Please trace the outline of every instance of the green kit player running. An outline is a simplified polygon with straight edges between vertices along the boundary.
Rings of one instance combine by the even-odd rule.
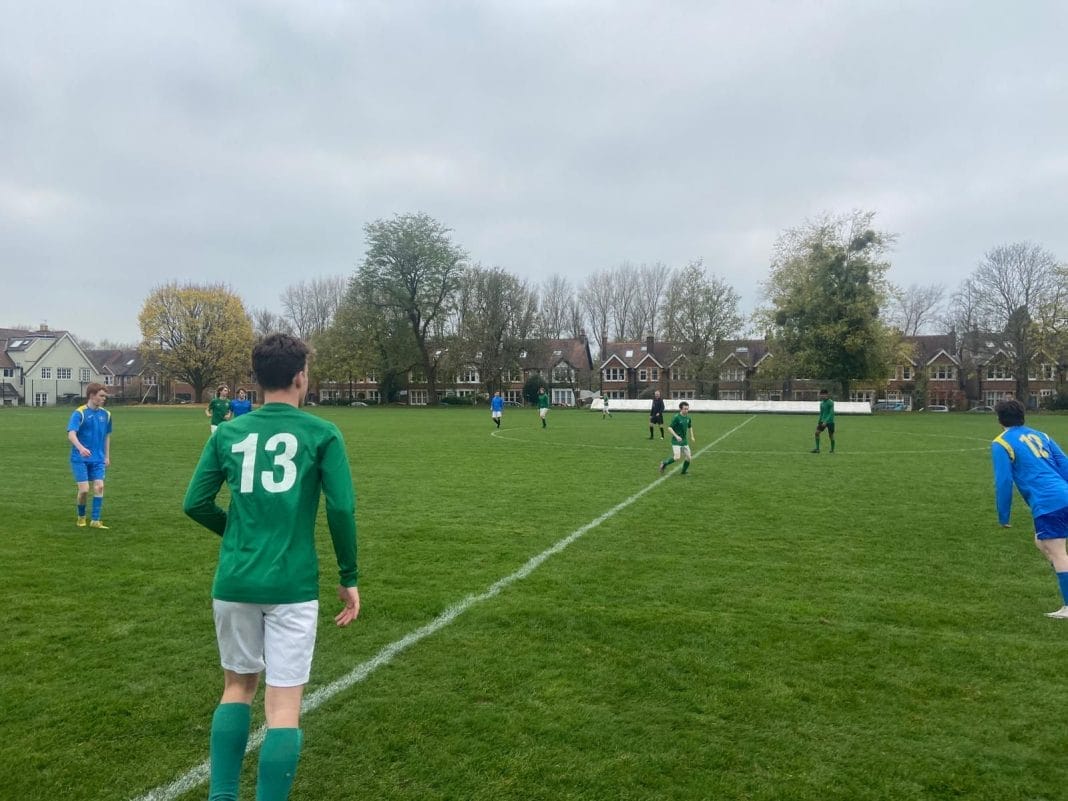
[[[690,443],[695,440],[692,425],[692,420],[688,415],[689,405],[686,401],[682,401],[679,406],[679,411],[673,418],[669,426],[672,436],[673,456],[660,463],[659,470],[662,474],[667,466],[681,459],[683,460],[682,475],[687,474],[692,457]]]
[[[820,412],[815,434],[815,446],[811,453],[820,453],[820,435],[825,428],[828,432],[831,453],[835,453],[835,423],[834,400],[830,398],[827,390],[823,389],[819,391],[820,403]]]
[[[288,798],[301,750],[300,712],[303,689],[309,678],[318,621],[319,574],[314,533],[320,496],[325,494],[327,522],[339,571],[338,595],[344,606],[334,619],[337,626],[348,626],[359,614],[354,488],[343,439],[335,425],[299,409],[307,393],[308,347],[297,338],[273,333],[256,345],[251,359],[254,373],[265,394],[263,407],[222,425],[207,442],[184,499],[184,511],[197,522],[223,537],[212,591],[215,626],[224,678],[223,696],[212,718],[210,741],[210,800],[236,800],[242,763],[249,736],[250,708],[262,673],[266,673],[265,712],[267,731],[260,750],[256,800],[281,801]],[[231,498],[227,512],[216,505],[216,497],[225,481]]]
[[[205,411],[205,415],[210,417],[210,430],[211,434],[215,433],[219,425],[232,418],[231,406],[231,402],[229,398],[229,388],[224,385],[220,385],[217,389],[216,397],[210,401]]]
[[[542,387],[537,398],[537,402],[542,428],[547,428],[547,415],[549,410],[550,404],[549,396],[545,387]]]

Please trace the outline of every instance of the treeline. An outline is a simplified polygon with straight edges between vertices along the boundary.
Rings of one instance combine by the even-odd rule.
[[[1050,253],[1032,242],[1004,245],[988,250],[970,277],[951,293],[942,285],[898,287],[888,279],[894,234],[875,229],[873,212],[825,215],[779,235],[763,280],[764,304],[743,315],[737,290],[697,259],[683,266],[626,263],[589,274],[577,285],[558,273],[537,286],[502,269],[474,263],[446,226],[424,214],[407,214],[366,224],[366,253],[353,275],[309,279],[285,288],[278,310],[245,309],[228,286],[191,287],[173,283],[155,289],[140,315],[143,351],[176,378],[192,384],[197,392],[242,370],[251,340],[273,331],[288,331],[312,342],[316,348],[315,372],[321,380],[345,381],[374,375],[386,397],[414,371],[434,392],[441,378],[473,366],[490,386],[517,363],[519,355],[549,340],[588,336],[596,353],[609,341],[668,340],[687,353],[698,371],[718,342],[748,334],[766,338],[776,356],[774,369],[797,376],[817,376],[839,382],[846,393],[851,380],[885,377],[898,357],[902,335],[930,332],[999,332],[1014,343],[1015,358],[1027,365],[1040,348],[1066,350],[1066,268]]]

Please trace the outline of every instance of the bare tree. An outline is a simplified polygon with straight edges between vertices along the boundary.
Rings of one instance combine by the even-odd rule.
[[[542,284],[540,308],[540,320],[543,335],[549,338],[562,338],[569,327],[569,313],[574,303],[574,291],[567,278],[558,274],[554,274]]]
[[[612,289],[610,297],[610,307],[611,321],[616,339],[621,340],[629,337],[633,328],[632,317],[639,292],[639,276],[637,268],[627,262],[625,262],[610,272]]]
[[[281,296],[283,317],[296,335],[306,340],[326,330],[333,320],[346,290],[346,279],[340,276],[317,278],[288,286]]]
[[[889,296],[888,322],[896,327],[906,336],[915,336],[923,332],[930,326],[937,323],[941,317],[941,308],[946,292],[945,286],[941,284],[922,286],[913,284],[906,288],[890,286]]]
[[[1028,373],[1041,345],[1041,333],[1036,321],[1046,314],[1045,307],[1049,300],[1063,296],[1059,266],[1053,254],[1040,246],[1028,241],[994,247],[986,253],[969,280],[978,291],[976,311],[980,320],[993,331],[1001,332],[1012,348],[1013,371],[1016,379],[1016,397],[1026,403],[1029,397]]]
[[[251,308],[249,315],[252,321],[255,339],[261,339],[271,333],[292,333],[291,325],[280,315],[265,308]]]
[[[640,339],[647,335],[655,338],[657,334],[664,301],[672,272],[668,266],[660,262],[649,264],[642,264],[638,270],[638,282],[639,288],[632,317],[631,331],[627,338]]]
[[[579,302],[584,313],[592,328],[593,336],[599,342],[601,354],[606,353],[608,329],[611,318],[613,288],[612,283],[613,279],[611,272],[604,270],[588,276],[579,293]]]

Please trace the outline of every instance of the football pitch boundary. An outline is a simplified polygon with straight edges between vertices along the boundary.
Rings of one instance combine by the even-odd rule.
[[[598,517],[578,528],[529,560],[514,572],[498,580],[481,593],[469,595],[449,607],[430,622],[382,648],[376,655],[355,667],[349,673],[306,696],[302,704],[302,715],[311,713],[320,706],[368,677],[379,668],[389,664],[398,655],[417,643],[442,629],[473,607],[494,598],[513,584],[526,578],[551,557],[563,551],[586,534],[633,504],[669,478],[676,468],[656,479]],[[172,782],[135,797],[132,801],[171,801],[207,782],[210,774],[210,762],[205,760]],[[752,415],[693,454],[695,459],[754,420],[757,415]],[[251,734],[246,749],[246,755],[253,753],[260,747],[266,732],[265,724]]]

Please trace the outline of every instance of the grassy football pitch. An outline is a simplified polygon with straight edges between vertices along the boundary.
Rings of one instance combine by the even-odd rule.
[[[748,799],[752,800],[1063,799],[1068,793],[1068,735],[1059,706],[1068,652],[1068,623],[1042,616],[1060,604],[1053,575],[1031,542],[1030,515],[1017,496],[1010,530],[996,526],[988,443],[999,429],[992,415],[918,413],[838,419],[839,453],[810,455],[815,416],[694,415],[696,457],[689,476],[656,473],[667,443],[649,440],[645,416],[553,410],[543,431],[533,410],[507,410],[499,433],[484,409],[316,409],[345,433],[358,494],[362,615],[348,630],[333,627],[335,572],[325,527],[321,530],[322,608],[305,743],[292,798],[319,801]],[[65,428],[69,410],[0,410],[5,465],[2,515],[4,635],[0,658],[0,797],[28,801],[119,801],[207,798],[201,776],[210,720],[221,686],[210,609],[210,589],[218,541],[181,515],[181,498],[209,428],[201,408],[116,409],[102,533],[75,527]],[[1068,417],[1034,416],[1028,422],[1068,444]],[[242,797],[251,798],[256,754],[247,758]]]

